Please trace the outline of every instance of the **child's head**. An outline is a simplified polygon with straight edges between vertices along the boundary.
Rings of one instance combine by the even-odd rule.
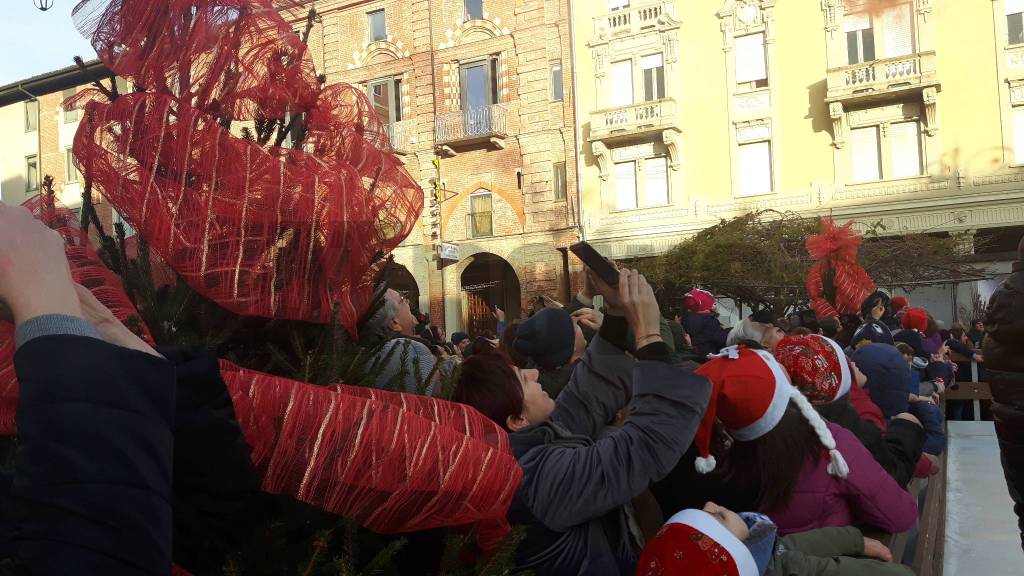
[[[760,576],[767,566],[774,546],[774,532],[768,546],[750,547],[750,531],[745,520],[733,512],[708,501],[703,510],[689,509],[673,515],[655,537],[649,541],[643,550],[638,563],[637,574],[643,576],[669,574],[684,574],[696,576],[719,576],[723,574],[742,576]]]
[[[909,366],[913,367],[913,361],[915,354],[913,347],[909,344],[901,341],[896,343],[896,347],[900,352],[906,360]]]
[[[728,509],[708,500],[702,510],[710,515],[734,535],[741,541],[746,541],[750,534],[749,529],[745,521],[736,513]]]

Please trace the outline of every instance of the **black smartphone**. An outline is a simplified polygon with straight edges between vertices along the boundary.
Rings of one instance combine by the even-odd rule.
[[[588,242],[582,241],[570,246],[569,250],[573,252],[585,265],[597,274],[599,278],[605,282],[610,288],[617,289],[619,284],[619,273],[611,263],[599,253]]]

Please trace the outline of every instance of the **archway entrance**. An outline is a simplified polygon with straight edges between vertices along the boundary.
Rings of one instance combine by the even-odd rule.
[[[469,333],[473,336],[481,335],[487,331],[496,332],[497,323],[492,313],[495,305],[501,307],[509,320],[519,317],[521,312],[521,292],[518,278],[512,266],[502,258],[490,253],[480,253],[473,256],[471,262],[462,273],[461,280],[463,295],[463,319]]]
[[[408,299],[414,310],[418,310],[419,306],[420,291],[417,283],[415,279],[405,266],[392,261],[385,266],[381,277],[388,287],[398,292]]]

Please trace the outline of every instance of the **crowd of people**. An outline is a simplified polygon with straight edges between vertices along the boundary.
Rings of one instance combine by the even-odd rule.
[[[879,291],[868,296],[858,317],[818,319],[801,312],[780,320],[758,312],[727,328],[719,323],[714,295],[696,288],[684,296],[686,310],[663,313],[648,281],[637,270],[620,270],[617,286],[610,286],[587,269],[584,287],[568,306],[540,306],[525,319],[509,322],[495,309],[500,334],[454,333],[450,341],[391,289],[371,323],[385,340],[380,357],[381,381],[418,394],[433,394],[444,379],[454,380],[453,400],[471,406],[504,429],[523,473],[507,518],[527,531],[516,552],[516,567],[541,576],[576,574],[703,575],[912,574],[875,535],[913,531],[918,520],[918,497],[906,489],[913,479],[934,475],[946,443],[940,394],[964,375],[948,351],[981,361],[978,322],[944,331],[926,310]],[[27,210],[0,205],[0,297],[16,323],[16,367],[22,390],[18,413],[19,450],[14,479],[6,485],[2,573],[49,573],[57,559],[120,574],[170,564],[181,505],[171,477],[175,421],[174,381],[181,378],[180,360],[135,338],[71,280],[60,237],[34,220]]]

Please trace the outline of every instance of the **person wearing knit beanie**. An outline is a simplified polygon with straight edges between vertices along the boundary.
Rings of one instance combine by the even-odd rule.
[[[891,298],[890,302],[894,315],[902,311],[910,305],[909,300],[904,296],[895,296]]]
[[[922,333],[926,332],[928,325],[928,313],[922,308],[909,308],[904,311],[901,320],[901,324],[903,328],[908,330],[912,329]]]
[[[795,574],[832,574],[839,576],[912,576],[911,568],[892,562],[892,552],[879,541],[864,537],[861,531],[852,527],[818,529],[796,536],[779,538],[777,527],[767,516],[753,512],[736,513],[710,501],[701,509],[687,509],[673,515],[655,537],[648,542],[641,555],[636,576],[787,576]]]
[[[710,314],[714,310],[716,303],[715,297],[710,293],[704,290],[695,288],[684,294],[684,303],[688,311],[697,314]]]
[[[700,454],[695,463],[696,470],[703,475],[713,471],[717,464],[714,456],[709,455],[714,421],[718,419],[737,441],[752,441],[772,431],[782,418],[791,401],[815,431],[821,443],[829,452],[829,474],[845,478],[849,471],[843,456],[836,448],[835,440],[823,420],[800,391],[792,386],[783,368],[768,351],[734,347],[723,350],[721,355],[700,367],[696,372],[712,381],[712,395],[695,439]]]
[[[576,328],[570,315],[564,309],[548,307],[542,309],[520,324],[513,346],[517,351],[529,357],[541,369],[552,370],[568,363],[573,355],[574,349]]]

